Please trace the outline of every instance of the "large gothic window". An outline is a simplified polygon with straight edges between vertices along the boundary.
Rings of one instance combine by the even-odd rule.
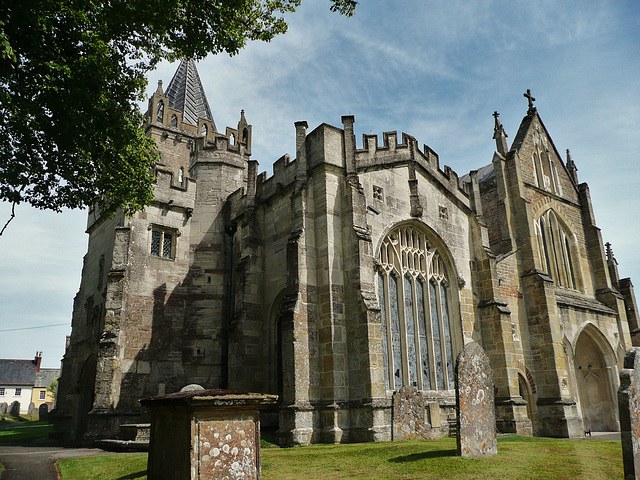
[[[547,210],[535,223],[535,231],[537,239],[540,263],[544,271],[553,279],[556,284],[564,287],[576,289],[578,287],[576,271],[576,266],[574,258],[573,238],[569,231],[564,227],[553,210]]]
[[[407,385],[424,390],[449,390],[454,388],[454,357],[452,337],[452,319],[458,315],[453,315],[450,278],[441,255],[433,246],[422,231],[410,225],[396,228],[387,235],[382,243],[379,254],[378,290],[381,309],[386,388],[396,390]]]

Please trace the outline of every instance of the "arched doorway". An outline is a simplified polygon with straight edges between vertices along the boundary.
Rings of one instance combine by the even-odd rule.
[[[616,414],[618,405],[614,402],[614,386],[611,376],[615,371],[615,365],[613,359],[613,353],[606,340],[596,328],[589,325],[581,333],[576,343],[574,363],[578,393],[585,431],[617,431],[619,428]]]
[[[97,366],[95,357],[91,357],[85,361],[79,377],[78,388],[79,397],[75,432],[73,437],[74,441],[78,442],[82,440],[83,434],[87,431],[88,421],[88,415],[93,406],[95,395],[96,365]]]
[[[527,416],[531,422],[532,426],[535,425],[536,411],[536,406],[535,399],[531,390],[530,386],[525,378],[522,374],[518,373],[519,394],[526,403]]]
[[[280,406],[283,401],[283,368],[282,335],[282,309],[285,293],[283,290],[276,298],[273,303],[269,317],[268,367],[268,382],[267,387],[268,393],[278,395],[279,399],[277,404],[261,410],[261,429],[269,434],[275,434],[279,427],[279,414]]]

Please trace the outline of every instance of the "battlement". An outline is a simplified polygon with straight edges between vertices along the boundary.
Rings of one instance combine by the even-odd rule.
[[[382,168],[411,161],[415,162],[439,181],[450,191],[459,193],[468,199],[469,193],[465,187],[460,187],[458,174],[449,166],[445,165],[443,169],[440,168],[439,157],[435,151],[425,144],[420,150],[416,138],[404,132],[401,133],[401,140],[399,144],[397,131],[383,132],[383,144],[379,145],[377,134],[363,134],[363,147],[356,149],[356,165],[358,170],[363,169]]]
[[[458,174],[448,164],[441,168],[438,154],[426,144],[419,148],[416,138],[404,132],[400,133],[400,142],[397,131],[387,131],[382,134],[382,145],[379,144],[379,137],[375,134],[362,134],[362,146],[356,147],[355,154],[356,169],[360,171],[387,168],[413,161],[420,168],[427,172],[464,204],[468,203],[469,195],[467,185],[460,185]],[[305,147],[308,173],[321,165],[332,165],[339,168],[345,168],[344,130],[328,124],[323,123],[305,136]],[[298,167],[297,161],[286,154],[274,162],[272,177],[266,172],[260,173],[256,179],[258,199],[267,199],[279,191],[292,185],[296,178]]]

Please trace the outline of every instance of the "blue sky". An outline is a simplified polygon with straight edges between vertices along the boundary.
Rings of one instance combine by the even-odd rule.
[[[561,155],[568,147],[577,166],[580,181],[589,183],[597,222],[606,241],[611,241],[623,277],[630,276],[640,291],[640,180],[638,176],[640,154],[640,5],[636,0],[594,1],[500,1],[362,0],[354,18],[344,18],[329,12],[329,0],[305,0],[300,10],[289,17],[290,31],[268,44],[252,43],[237,56],[211,56],[197,65],[218,129],[236,125],[242,108],[253,127],[253,156],[270,175],[272,163],[283,154],[295,152],[294,121],[307,120],[311,129],[324,122],[339,126],[341,115],[354,114],[359,145],[362,133],[407,132],[439,153],[441,165],[449,165],[461,175],[489,163],[494,149],[492,112],[497,109],[511,142],[528,107],[523,92],[531,88],[539,113]],[[65,336],[69,334],[73,298],[79,288],[82,260],[86,251],[85,212],[78,211],[59,214],[38,211],[24,205],[16,208],[17,217],[0,240],[0,358],[29,358],[37,351],[43,351],[43,365],[56,368],[64,352]],[[178,65],[163,64],[150,76],[148,92],[153,92],[160,78],[167,84]],[[0,203],[0,220],[8,218],[10,206]]]

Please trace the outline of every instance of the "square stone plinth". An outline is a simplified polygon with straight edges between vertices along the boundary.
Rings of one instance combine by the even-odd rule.
[[[198,390],[141,399],[141,404],[150,410],[152,417],[149,456],[147,473],[149,479],[229,479],[258,480],[261,476],[259,409],[277,403],[277,396],[221,390]]]

